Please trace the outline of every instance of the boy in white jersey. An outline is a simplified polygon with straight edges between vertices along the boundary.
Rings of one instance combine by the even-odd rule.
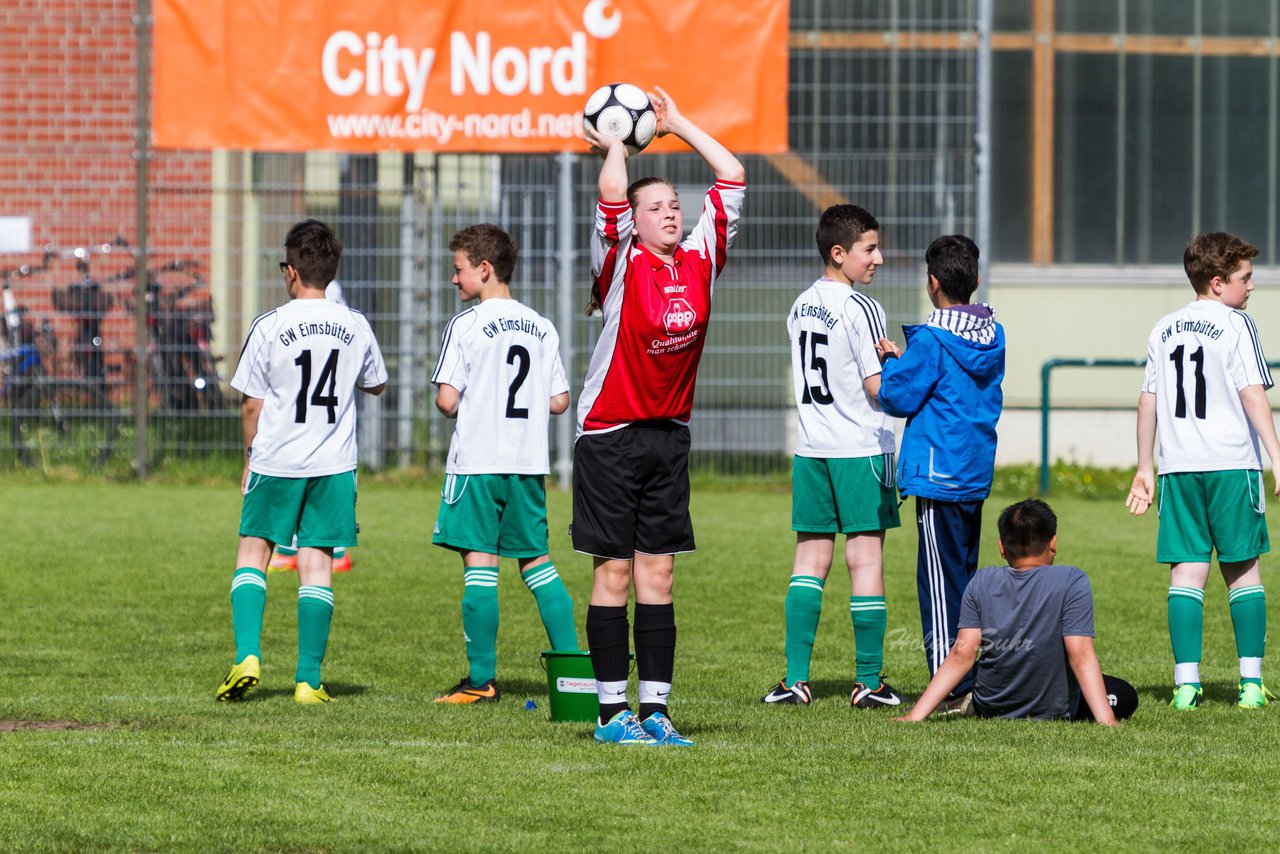
[[[460,704],[498,701],[495,651],[499,617],[497,590],[499,557],[516,558],[524,582],[534,596],[552,649],[578,649],[572,600],[548,555],[545,476],[548,472],[548,416],[565,412],[569,403],[568,384],[559,354],[559,335],[550,321],[512,298],[509,286],[518,251],[513,239],[497,226],[485,223],[464,228],[451,239],[455,272],[452,281],[464,302],[478,299],[480,303],[456,315],[445,328],[439,363],[430,380],[438,387],[436,406],[446,417],[456,419],[433,542],[460,553],[464,571],[462,621],[470,672],[436,702]]]
[[[279,263],[292,301],[254,320],[230,385],[244,394],[241,409],[246,461],[242,483],[243,500],[239,548],[231,595],[236,646],[236,662],[214,696],[221,701],[239,700],[260,681],[260,632],[266,593],[266,571],[274,544],[298,540],[298,608],[299,631],[295,701],[308,704],[331,701],[319,677],[333,611],[331,580],[333,548],[356,546],[358,528],[355,517],[357,456],[355,390],[379,395],[388,376],[375,336],[363,314],[325,299],[325,286],[335,275],[343,248],[330,229],[318,220],[306,220],[291,228],[284,243],[286,260]]]
[[[1160,443],[1157,561],[1171,565],[1168,619],[1175,664],[1175,690],[1171,704],[1177,710],[1195,710],[1202,696],[1199,669],[1202,640],[1204,591],[1214,550],[1227,588],[1240,668],[1238,707],[1252,709],[1267,706],[1269,695],[1260,678],[1266,634],[1265,598],[1259,571],[1259,555],[1269,551],[1259,440],[1266,448],[1280,496],[1280,448],[1266,392],[1273,384],[1253,320],[1243,312],[1253,288],[1251,260],[1259,251],[1233,234],[1217,232],[1196,235],[1184,251],[1184,267],[1197,296],[1193,302],[1159,320],[1149,337],[1147,366],[1138,406],[1138,467],[1126,504],[1132,514],[1141,516],[1155,499],[1153,449],[1158,423]]]
[[[820,615],[823,586],[831,568],[837,533],[846,534],[845,557],[851,580],[850,608],[856,647],[856,680],[851,697],[853,708],[871,708],[900,705],[901,698],[881,677],[886,619],[883,574],[884,530],[900,526],[894,475],[894,434],[888,419],[876,404],[882,368],[876,345],[885,335],[885,314],[879,303],[854,288],[869,285],[883,259],[879,249],[879,225],[870,213],[852,204],[829,207],[822,215],[815,238],[825,267],[824,275],[798,297],[788,316],[795,398],[799,415],[793,470],[793,529],[797,534],[795,560],[785,604],[787,674],[760,702],[807,705],[811,700],[809,681],[810,660]]]

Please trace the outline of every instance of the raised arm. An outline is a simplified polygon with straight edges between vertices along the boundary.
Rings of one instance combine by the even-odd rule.
[[[627,169],[628,152],[624,144],[617,138],[584,125],[584,134],[593,151],[601,155],[603,159],[598,180],[598,190],[601,199],[606,202],[618,202],[626,200],[626,191],[629,184]]]
[[[699,154],[713,171],[716,179],[741,183],[745,181],[745,170],[737,158],[715,139],[680,113],[672,97],[663,89],[655,86],[649,96],[658,117],[658,137],[673,133],[685,142]]]
[[[1278,438],[1266,390],[1262,385],[1250,385],[1239,391],[1242,405],[1249,420],[1266,450],[1272,469],[1274,494],[1280,497],[1280,442]]]

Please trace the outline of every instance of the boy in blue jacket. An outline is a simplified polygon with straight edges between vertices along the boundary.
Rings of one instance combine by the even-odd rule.
[[[926,657],[931,677],[942,664],[955,641],[962,595],[978,564],[982,506],[993,481],[997,422],[1001,413],[1005,350],[1005,335],[990,306],[969,304],[978,283],[978,246],[962,234],[938,237],[926,250],[927,292],[934,309],[923,325],[904,327],[906,350],[883,338],[879,347],[885,360],[878,403],[887,414],[907,419],[900,450],[898,484],[903,497],[915,496],[918,532],[917,582]],[[962,708],[972,690],[972,672],[955,687],[947,699],[951,708]]]

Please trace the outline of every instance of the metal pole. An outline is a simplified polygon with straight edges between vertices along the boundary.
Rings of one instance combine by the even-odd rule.
[[[574,318],[573,298],[574,246],[573,172],[576,156],[568,151],[557,154],[558,178],[557,226],[557,255],[558,259],[557,296],[557,327],[560,337],[560,355],[567,375],[573,377],[573,340]],[[572,406],[570,410],[557,418],[557,455],[556,470],[559,488],[569,489],[572,467],[572,447],[573,431],[576,420]]]
[[[990,240],[991,222],[991,148],[993,0],[979,0],[977,20],[978,35],[977,74],[977,127],[975,137],[975,161],[977,184],[975,239],[980,249],[978,302],[986,302],[989,291],[989,271],[991,252]]]
[[[135,309],[135,371],[133,397],[133,415],[135,430],[134,469],[138,479],[146,479],[148,472],[148,410],[149,406],[148,313],[147,298],[148,282],[148,175],[150,132],[149,100],[151,91],[150,40],[152,22],[150,0],[138,0],[134,19],[136,38],[136,119],[134,159],[135,163],[135,228],[134,253],[136,269],[134,292]]]
[[[402,470],[410,464],[414,399],[413,393],[416,363],[413,357],[411,342],[414,338],[414,302],[416,210],[414,195],[414,155],[410,153],[403,156],[400,238],[400,272],[398,310],[399,315],[397,397],[397,433],[398,465]]]

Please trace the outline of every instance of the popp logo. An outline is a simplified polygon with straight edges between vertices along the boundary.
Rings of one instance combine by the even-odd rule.
[[[667,334],[673,336],[685,333],[693,326],[697,318],[697,314],[685,298],[676,297],[670,300],[664,315],[664,326]]]

